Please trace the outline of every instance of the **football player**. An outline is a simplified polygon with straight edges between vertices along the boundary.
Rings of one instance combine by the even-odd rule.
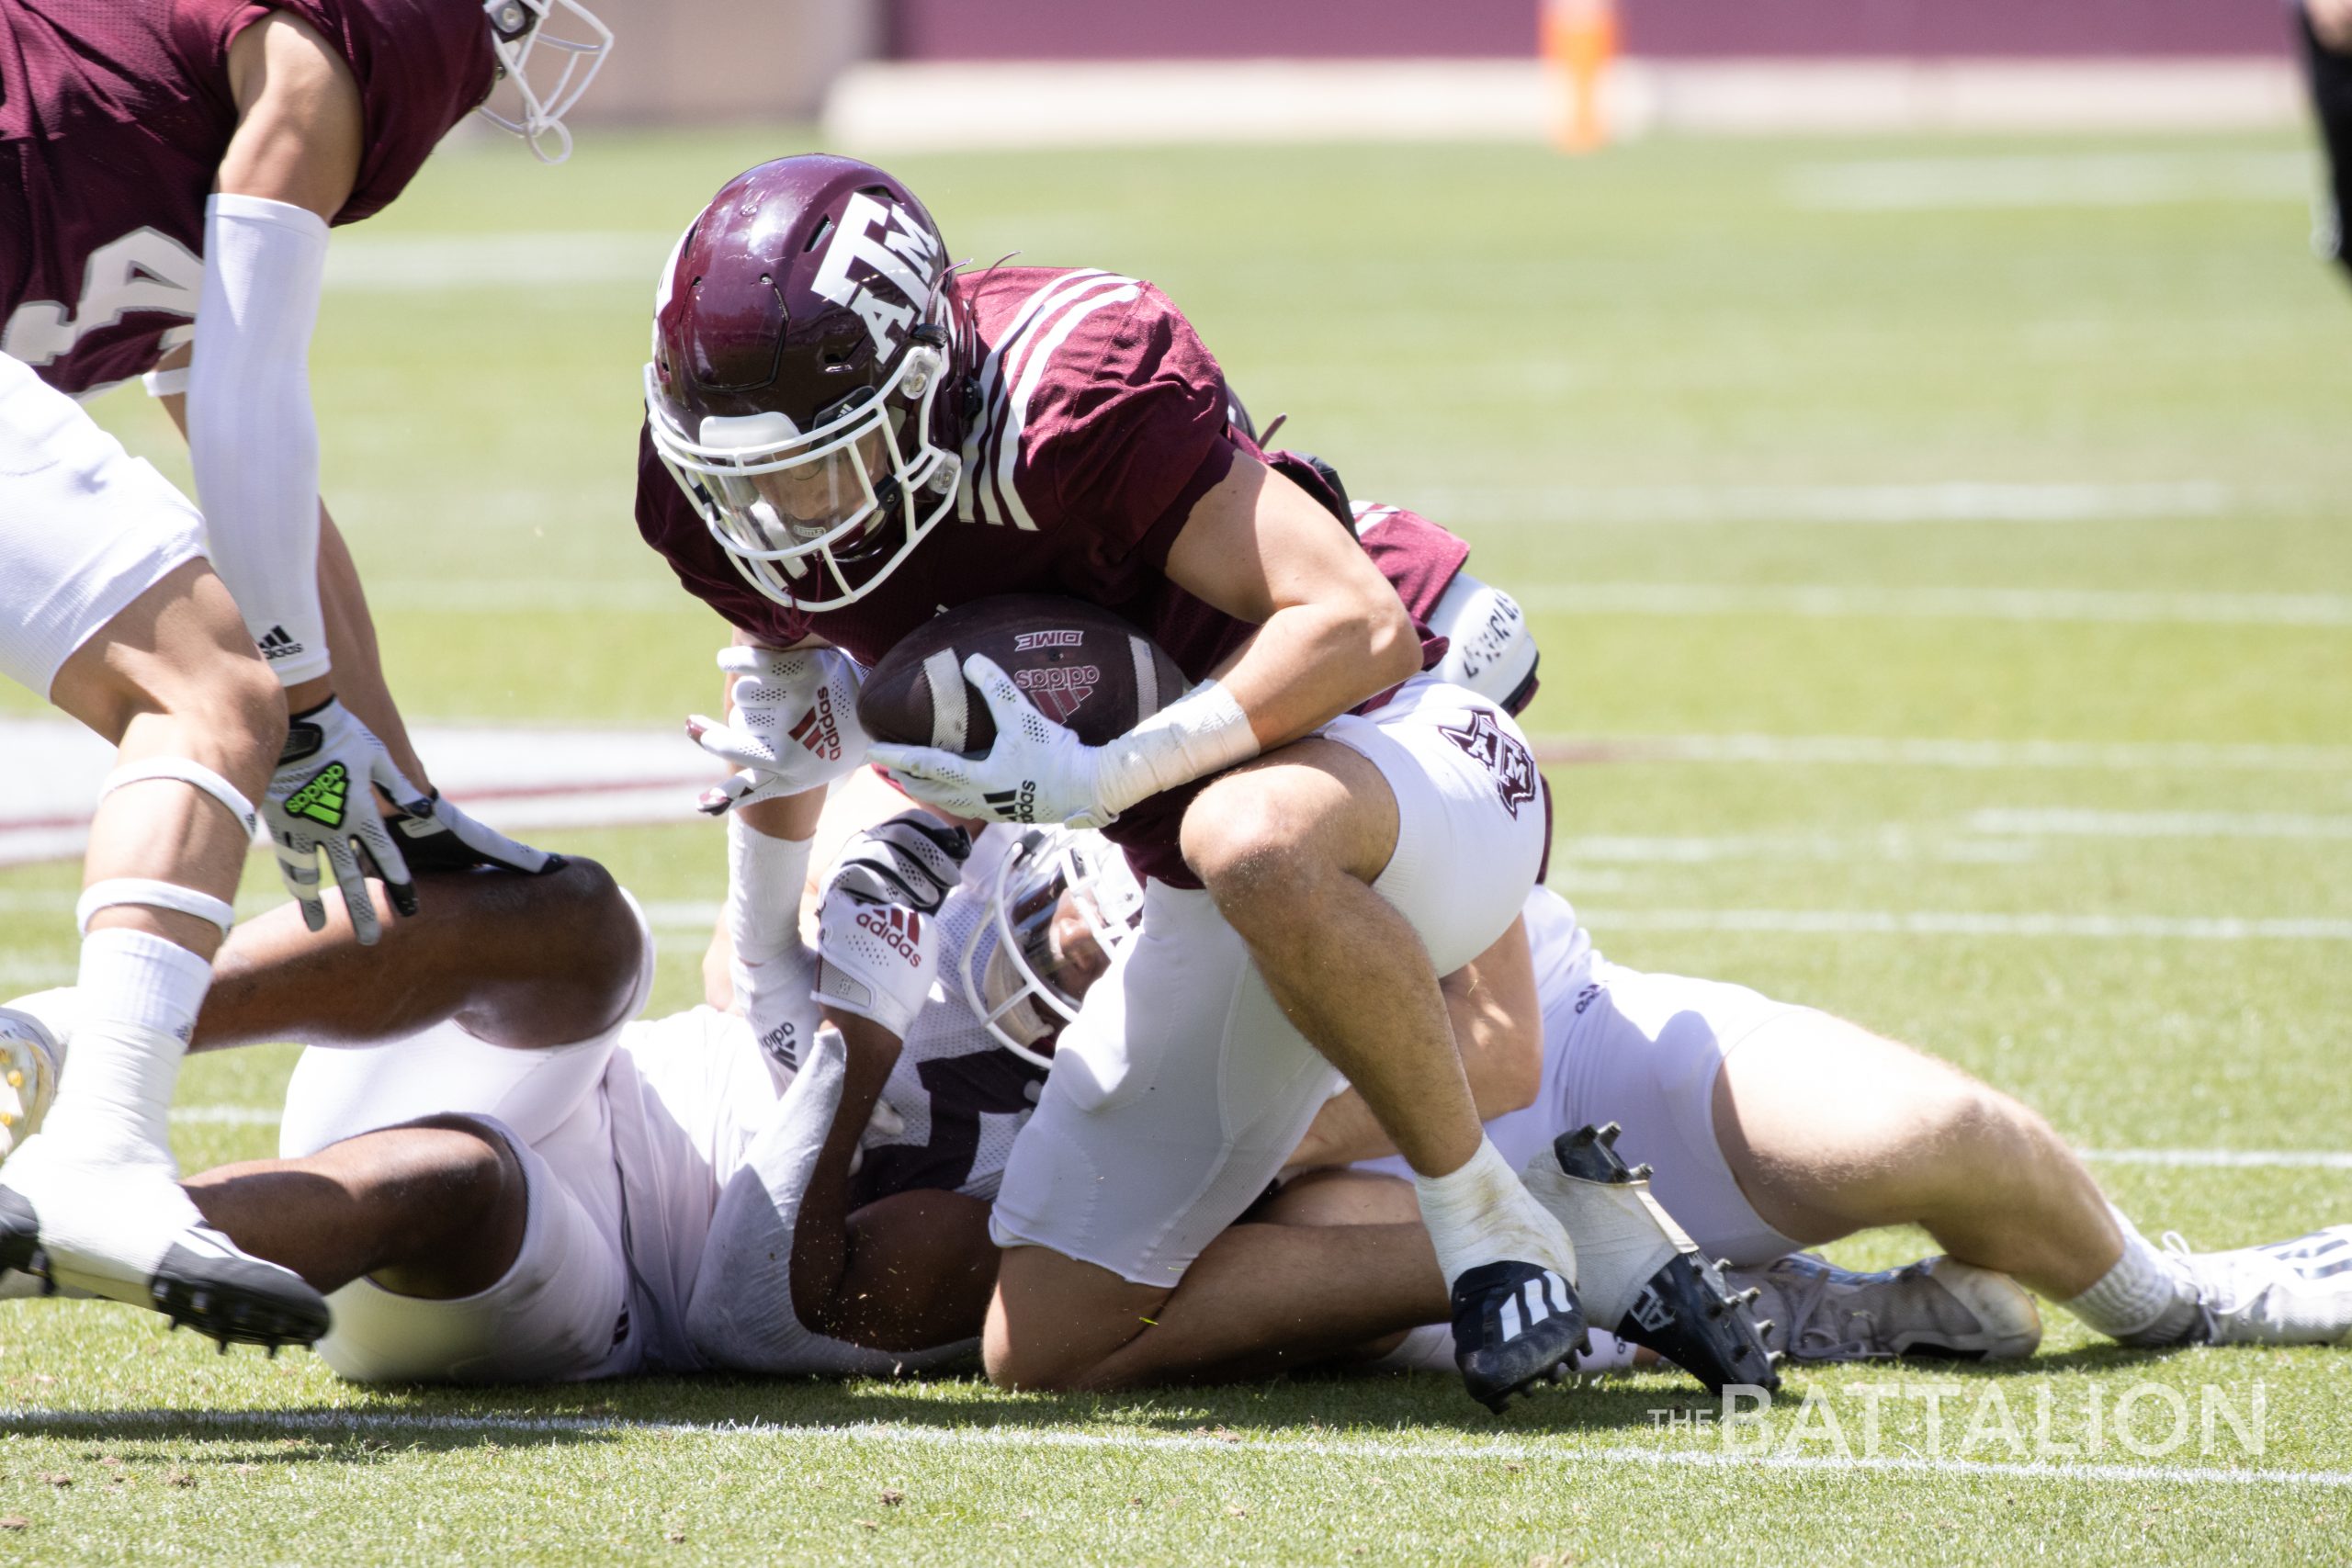
[[[981,659],[965,670],[992,706],[999,738],[985,759],[913,746],[872,749],[910,791],[964,818],[1102,825],[1146,876],[1145,936],[1118,991],[1096,990],[1007,1169],[992,1224],[1006,1256],[986,1340],[990,1375],[1020,1388],[1076,1384],[1165,1311],[1187,1268],[1265,1187],[1338,1082],[1354,1082],[1403,1152],[1456,1305],[1461,1368],[1474,1395],[1496,1404],[1565,1361],[1583,1334],[1570,1235],[1483,1136],[1436,980],[1488,947],[1513,921],[1544,852],[1540,787],[1526,743],[1498,706],[1422,673],[1438,653],[1335,512],[1272,466],[1229,417],[1221,370],[1182,314],[1150,284],[1101,270],[1001,266],[963,275],[921,201],[885,172],[844,159],[805,155],[765,164],[730,181],[683,235],[659,286],[638,498],[639,526],[690,590],[732,623],[736,723],[693,726],[703,744],[743,770],[711,805],[734,811],[737,853],[785,882],[815,828],[815,792],[866,754],[854,724],[854,673],[943,608],[1012,591],[1069,592],[1125,614],[1200,684],[1110,746],[1086,747]],[[1177,1311],[1216,1309],[1197,1291]]]
[[[361,863],[373,862],[404,910],[413,903],[401,844],[378,814],[379,785],[405,808],[399,835],[423,863],[543,866],[546,858],[483,829],[425,790],[375,668],[372,633],[347,556],[321,511],[305,362],[329,225],[368,217],[399,194],[438,139],[506,73],[521,105],[506,120],[547,157],[565,146],[559,118],[600,56],[603,29],[567,0],[185,0],[164,6],[0,1],[0,669],[117,743],[122,762],[103,786],[86,859],[81,989],[93,998],[74,1084],[0,1176],[0,1264],[159,1309],[227,1340],[307,1341],[324,1325],[319,1298],[291,1274],[243,1256],[202,1223],[174,1184],[163,1122],[260,803],[288,881],[314,928],[324,923],[317,857],[328,858],[364,941],[376,933]],[[183,420],[209,528],[150,468],[131,460],[70,400],[144,371]],[[567,9],[592,36],[582,48],[549,33],[551,9]],[[551,97],[527,67],[534,53],[564,68]],[[40,1064],[13,1045],[0,1066],[22,1079]]]
[[[2322,253],[2352,271],[2352,245],[2345,235],[2345,214],[2352,209],[2352,0],[2302,0],[2298,19],[2315,115],[2319,122],[2329,171],[2329,186],[2315,231],[2315,245]]]
[[[307,933],[282,909],[238,932],[198,1030],[199,1049],[290,1036],[311,1040],[288,1093],[280,1158],[202,1173],[188,1190],[220,1230],[336,1293],[323,1358],[359,1381],[540,1381],[660,1371],[854,1374],[942,1367],[971,1354],[997,1268],[986,1208],[1067,1025],[1135,942],[1143,890],[1096,836],[985,831],[967,869],[962,833],[911,812],[852,834],[818,901],[819,946],[787,961],[802,977],[791,1061],[759,1044],[744,1018],[708,1008],[639,1023],[651,953],[636,908],[591,862],[526,883],[436,876],[432,906],[387,960],[367,963],[345,932]],[[2137,1238],[2031,1111],[1899,1046],[1736,987],[1637,973],[1600,961],[1564,901],[1539,889],[1506,943],[1446,985],[1480,1102],[1514,1104],[1489,1130],[1516,1153],[1600,1115],[1623,1118],[1622,1148],[1670,1158],[1657,1189],[1779,1321],[1772,1337],[1801,1361],[1898,1355],[2024,1356],[2040,1335],[2032,1302],[2003,1275],[1949,1257],[1862,1276],[1788,1251],[1867,1224],[1921,1220],[1958,1253],[2010,1264],[2052,1293],[2087,1277],[2068,1308],[2130,1344],[2332,1342],[2352,1328],[2346,1226],[2280,1246],[2157,1258],[2166,1292],[2122,1289]],[[1350,1093],[1327,1105],[1291,1162],[1295,1180],[1204,1251],[1200,1274],[1229,1273],[1230,1314],[1153,1325],[1090,1381],[1101,1388],[1243,1375],[1338,1360],[1410,1368],[1452,1364],[1446,1293],[1403,1182],[1326,1163],[1379,1152],[1380,1131]],[[0,1022],[62,1055],[79,998],[56,991],[0,1010]],[[1823,1061],[1860,1087],[1822,1115]],[[1595,1348],[1600,1366],[1630,1359],[1623,1345]],[[796,888],[759,903],[794,911]]]

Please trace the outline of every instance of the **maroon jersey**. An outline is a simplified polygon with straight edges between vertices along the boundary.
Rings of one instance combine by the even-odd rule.
[[[1238,454],[1257,449],[1228,424],[1222,372],[1186,319],[1152,285],[1099,271],[1019,267],[954,279],[962,318],[975,329],[979,411],[964,435],[956,512],[864,598],[813,615],[775,603],[742,579],[642,434],[636,513],[640,531],[692,592],[740,629],[781,647],[815,635],[871,667],[910,631],[936,614],[978,598],[1014,592],[1064,592],[1110,608],[1135,623],[1197,682],[1236,650],[1254,628],[1196,599],[1164,576],[1165,557],[1197,501],[1227,475]],[[1106,835],[1128,848],[1139,874],[1196,886],[1177,853],[1175,829],[1191,790],[1159,795],[1125,813]],[[1426,580],[1439,558],[1450,558],[1416,615],[1425,615],[1467,550],[1436,525],[1398,513],[1391,547],[1369,546]],[[1425,668],[1443,655],[1442,640],[1425,638]]]
[[[399,195],[445,133],[487,95],[495,73],[487,17],[474,0],[0,0],[0,347],[67,393],[85,394],[145,371],[187,334],[201,294],[204,207],[237,122],[227,68],[230,43],[250,23],[278,8],[311,26],[348,63],[361,94],[367,132],[356,185],[335,224],[370,217]]]

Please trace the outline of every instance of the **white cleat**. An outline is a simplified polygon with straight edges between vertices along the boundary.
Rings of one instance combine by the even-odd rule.
[[[1893,1270],[1866,1273],[1840,1269],[1812,1254],[1779,1258],[1760,1269],[1726,1269],[1734,1288],[1760,1290],[1757,1314],[1767,1322],[1766,1345],[1797,1362],[1847,1361],[1903,1357],[1984,1360],[2014,1359],[2031,1355],[2041,1338],[2040,1314],[2031,1296],[2007,1276],[1939,1255]]]
[[[63,1037],[32,1010],[20,1005],[0,1006],[0,1161],[37,1131],[53,1098],[66,1052]],[[62,990],[23,999],[35,1004],[50,997],[71,995]]]
[[[2231,1250],[2201,1253],[2191,1251],[2176,1233],[2165,1235],[2170,1262],[2198,1294],[2198,1322],[2183,1342],[2216,1344],[2324,1345],[2352,1341],[2352,1224],[2327,1227],[2296,1239]]]

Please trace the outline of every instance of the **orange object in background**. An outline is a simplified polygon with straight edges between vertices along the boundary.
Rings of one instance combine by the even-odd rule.
[[[1600,100],[1605,76],[1617,48],[1617,18],[1613,0],[1542,0],[1540,43],[1543,56],[1564,89],[1554,124],[1554,141],[1563,151],[1581,153],[1597,150],[1608,141],[1606,119]]]

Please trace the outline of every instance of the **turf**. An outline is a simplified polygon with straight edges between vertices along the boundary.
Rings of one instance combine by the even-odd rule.
[[[1474,540],[1476,570],[1522,593],[1546,650],[1538,730],[1561,807],[1555,878],[1622,962],[1741,980],[1919,1042],[2030,1099],[2086,1148],[2175,1156],[2095,1168],[2143,1225],[2234,1246],[2352,1216],[2348,1162],[2193,1167],[2178,1151],[2349,1151],[2352,888],[2352,297],[2307,254],[2303,207],[2271,188],[2170,204],[1815,209],[1824,166],[1893,161],[1932,195],[1935,160],[2288,157],[2290,139],[2117,142],[1651,142],[1577,163],[1527,150],[1272,148],[908,160],[958,253],[1114,266],[1154,277],[1188,309],[1259,415],[1339,464],[1357,495],[1418,505]],[[2053,1310],[2043,1355],[2009,1375],[1883,1366],[1799,1373],[1753,1459],[1666,1375],[1557,1393],[1492,1420],[1442,1381],[1291,1382],[1113,1401],[1003,1398],[976,1384],[662,1382],[466,1394],[353,1390],[305,1358],[220,1357],[120,1308],[0,1304],[0,1544],[32,1561],[841,1561],[1328,1562],[2343,1560],[2352,1479],[2346,1351],[2217,1351],[2144,1359],[2099,1346]],[[664,726],[707,699],[716,621],[677,594],[628,522],[635,400],[652,268],[710,187],[793,136],[590,136],[576,164],[541,172],[499,144],[452,149],[392,213],[345,236],[314,360],[330,495],[377,597],[390,666],[416,716]],[[193,1063],[176,1136],[190,1166],[266,1154],[290,1052],[273,1047]],[[689,825],[547,836],[605,860],[649,900],[707,902],[724,866],[716,831]],[[28,987],[70,975],[73,866],[0,871],[0,979]],[[97,412],[171,473],[186,467],[153,410],[128,392]],[[659,1008],[692,994],[692,910],[666,920]],[[1924,1238],[1895,1233],[1838,1248],[1857,1264],[1916,1256]],[[1855,930],[1911,915],[1979,919],[1977,929]],[[2258,1445],[2228,1425],[2261,1405]]]

